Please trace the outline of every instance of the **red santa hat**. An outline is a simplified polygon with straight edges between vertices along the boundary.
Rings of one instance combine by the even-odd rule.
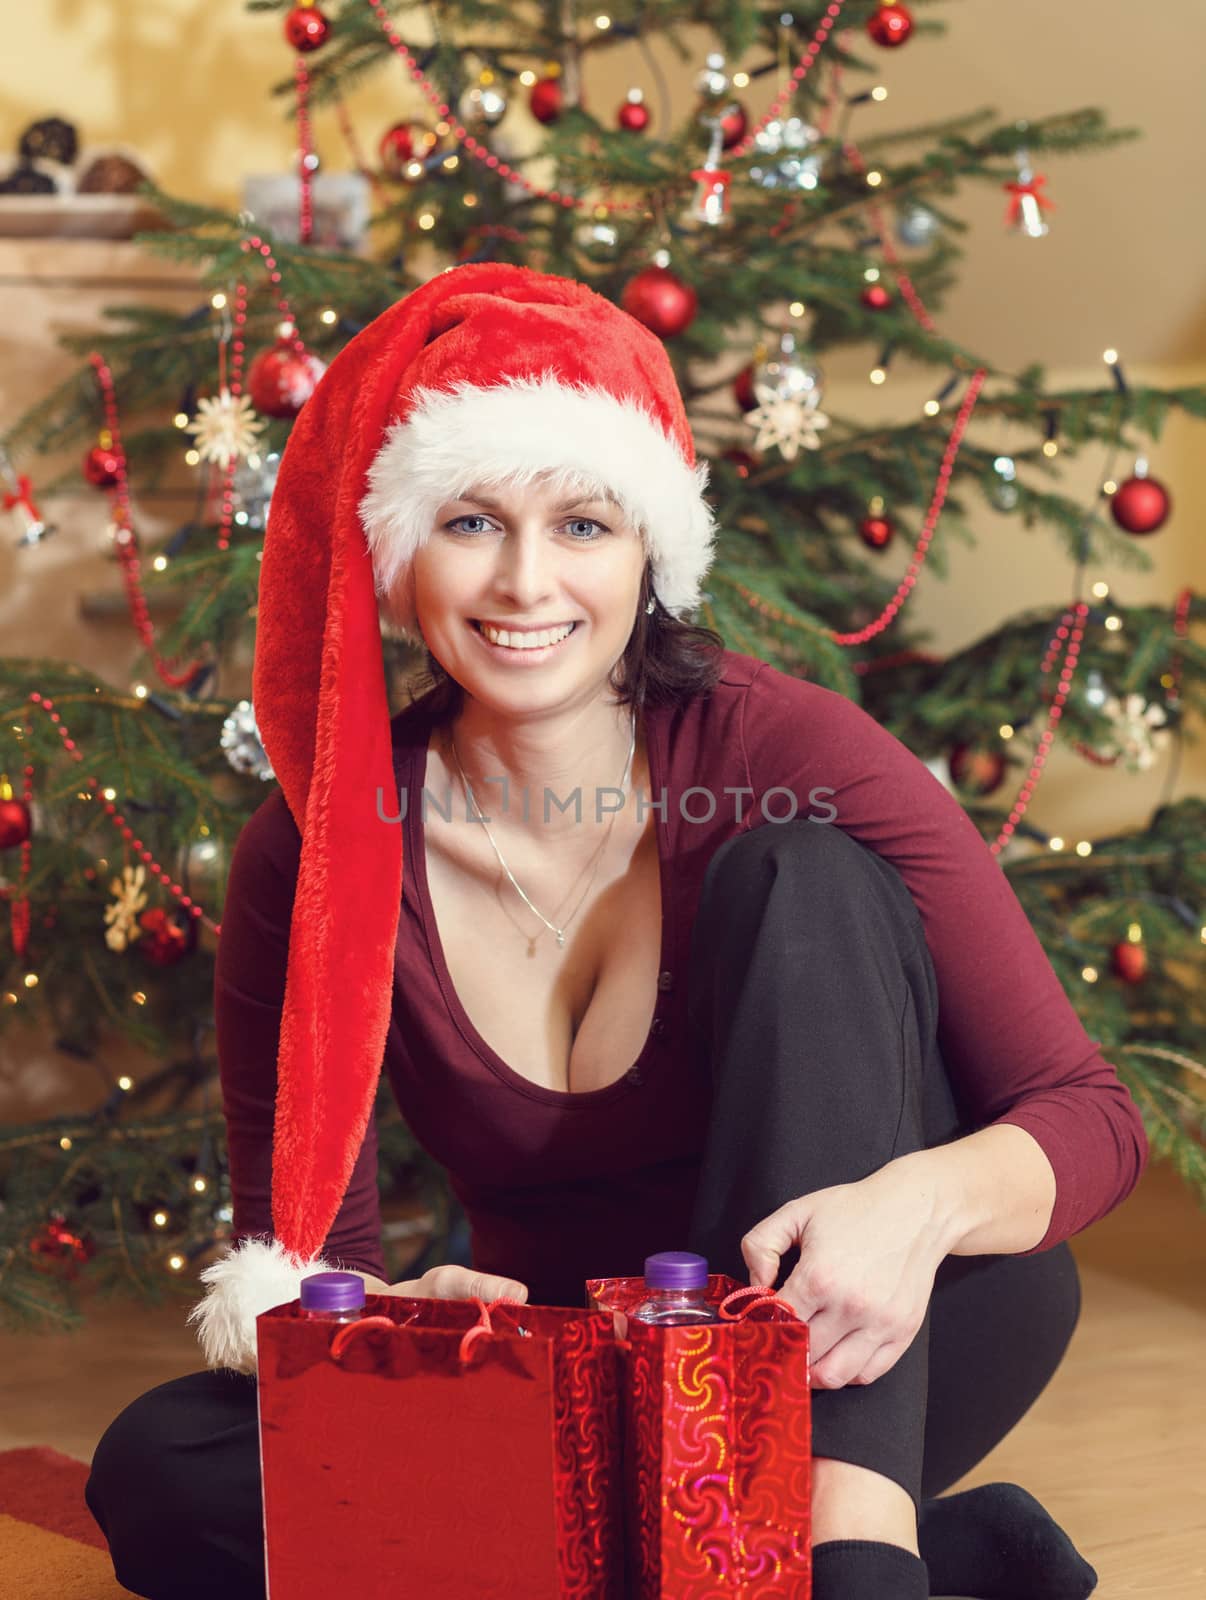
[[[714,549],[714,518],[705,500],[707,466],[698,461],[670,360],[658,338],[615,304],[574,280],[501,264],[471,264],[447,270],[393,306],[350,342],[332,363],[297,419],[282,458],[263,543],[252,701],[261,739],[302,839],[277,1061],[271,1238],[242,1238],[202,1274],[207,1296],[191,1311],[209,1366],[255,1371],[255,1316],[296,1297],[302,1276],[334,1265],[320,1254],[344,1195],[373,1110],[391,1011],[395,945],[402,893],[402,829],[373,827],[377,794],[396,794],[379,609],[431,532],[438,505],[475,487],[518,485],[552,474],[559,489],[608,491],[640,530],[649,559],[654,592],[666,611],[687,617],[696,607]],[[414,616],[394,605],[393,619],[413,627]]]

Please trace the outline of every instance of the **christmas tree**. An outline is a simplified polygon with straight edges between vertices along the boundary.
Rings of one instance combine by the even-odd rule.
[[[625,308],[666,342],[710,478],[722,540],[699,617],[729,645],[856,699],[952,787],[1000,860],[1080,1016],[1140,1103],[1153,1147],[1206,1199],[1202,984],[1205,802],[1172,798],[1181,748],[1203,706],[1204,655],[1191,634],[1204,602],[1185,587],[1158,606],[1129,606],[1094,574],[1145,563],[1139,541],[1167,521],[1172,498],[1147,461],[1171,410],[1206,417],[1206,388],[1139,388],[1111,350],[1096,388],[1053,387],[1039,364],[1011,373],[943,334],[943,303],[964,257],[951,197],[976,182],[1001,189],[1002,230],[1019,249],[1040,249],[1050,227],[1047,165],[1133,137],[1093,109],[1018,122],[953,106],[925,126],[893,127],[881,105],[897,49],[920,50],[943,26],[938,3],[624,4],[583,15],[565,0],[523,8],[472,2],[432,9],[377,0],[254,0],[249,9],[281,14],[281,98],[296,126],[298,157],[286,215],[237,214],[148,190],[170,226],[143,236],[146,248],[196,265],[207,295],[190,314],[126,305],[74,349],[79,371],[31,406],[1,443],[7,510],[25,548],[46,539],[38,456],[77,443],[84,478],[111,501],[109,532],[143,653],[137,682],[117,687],[60,660],[0,659],[0,885],[6,905],[0,1023],[42,1021],[59,1048],[92,1057],[116,1034],[145,1051],[147,1073],[114,1081],[95,1106],[0,1134],[0,1306],[11,1321],[79,1322],[77,1287],[194,1298],[196,1271],[230,1231],[222,1119],[211,1038],[213,959],[231,845],[273,778],[242,683],[254,640],[258,561],[279,453],[327,361],[386,306],[451,264],[496,259],[577,277]],[[1071,565],[1066,588],[946,657],[925,649],[908,604],[914,588],[945,577],[947,545],[982,511],[1059,541]],[[1165,797],[1140,827],[1071,841],[1043,831],[1041,783],[1056,743],[1081,755],[1088,784],[1167,761]],[[930,399],[882,424],[827,405],[825,360],[861,349],[877,391],[908,366],[931,374]],[[382,1091],[382,1193],[416,1183],[434,1218],[422,1265],[454,1248],[447,1190]],[[369,247],[349,247],[312,139],[316,109],[333,107],[373,215]],[[196,480],[197,514],[158,543],[139,530],[138,495],[184,469]],[[355,129],[355,91],[369,73],[395,73],[412,109],[364,151]],[[637,44],[642,77],[616,105],[596,94],[609,53]],[[396,710],[422,657],[382,619],[387,673]],[[676,122],[651,38],[678,56],[693,108]],[[1102,465],[1092,500],[1061,491],[1061,462],[1087,454]],[[149,603],[170,590],[181,602],[170,624],[152,623]],[[691,25],[712,40],[699,60],[683,38]]]

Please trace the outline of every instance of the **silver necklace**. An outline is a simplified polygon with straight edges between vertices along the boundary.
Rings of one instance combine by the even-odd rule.
[[[561,928],[545,917],[533,903],[516,880],[501,852],[477,803],[460,761],[453,736],[449,731],[449,740],[453,755],[466,792],[478,821],[482,826],[498,860],[512,885],[530,909],[554,935],[559,948],[564,948],[566,929],[585,899],[585,894]],[[626,793],[629,774],[634,755],[636,738],[636,711],[633,707],[630,743],[624,770],[619,785],[622,794]],[[599,854],[606,843],[618,812],[613,811]],[[534,954],[534,940],[529,939],[529,954]]]

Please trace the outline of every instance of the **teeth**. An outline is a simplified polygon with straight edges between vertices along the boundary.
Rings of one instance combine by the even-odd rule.
[[[482,632],[491,642],[513,649],[532,649],[558,642],[568,636],[575,625],[571,624],[559,629],[547,630],[536,633],[511,633],[506,630],[495,629],[483,624],[478,624]]]

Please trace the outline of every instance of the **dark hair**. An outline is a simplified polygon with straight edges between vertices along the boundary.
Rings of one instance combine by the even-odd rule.
[[[635,624],[622,656],[614,665],[608,681],[620,704],[633,704],[639,707],[682,703],[714,689],[723,669],[722,654],[725,648],[723,636],[706,626],[684,622],[665,610],[653,594],[651,566],[645,563]],[[459,711],[463,698],[463,687],[448,675],[429,650],[424,650],[424,666],[409,686],[412,701],[431,693],[430,708],[438,720],[448,720]],[[655,600],[652,613],[645,612],[650,599]]]

